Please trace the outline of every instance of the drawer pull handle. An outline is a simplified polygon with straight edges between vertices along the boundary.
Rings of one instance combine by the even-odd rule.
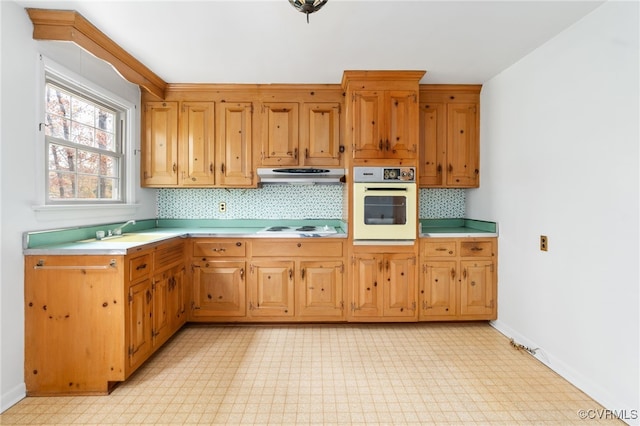
[[[136,268],[136,270],[142,270],[146,268],[147,266],[147,265],[145,262],[144,264],[138,265]]]
[[[241,268],[239,273],[240,275],[240,279],[243,280],[244,280],[244,275],[245,273],[244,268]]]
[[[227,250],[224,248],[212,248],[212,251],[215,252],[224,252]]]
[[[439,251],[445,251],[448,249],[444,248],[437,248],[434,250]]]
[[[480,247],[475,246],[470,249],[472,251],[481,251],[484,249]]]

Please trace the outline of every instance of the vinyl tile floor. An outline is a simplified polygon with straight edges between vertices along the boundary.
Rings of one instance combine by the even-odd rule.
[[[187,325],[124,383],[107,396],[27,397],[0,415],[0,425],[46,425],[219,424],[248,425],[347,424],[390,425],[423,424],[506,425],[525,424],[623,424],[617,419],[602,415],[602,407],[525,351],[514,348],[507,338],[486,323],[420,323],[416,324],[266,325]],[[580,418],[580,409],[589,414],[588,422]]]

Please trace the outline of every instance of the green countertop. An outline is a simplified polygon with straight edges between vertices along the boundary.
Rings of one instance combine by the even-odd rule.
[[[498,232],[497,224],[494,222],[467,219],[420,219],[420,237],[498,237]]]

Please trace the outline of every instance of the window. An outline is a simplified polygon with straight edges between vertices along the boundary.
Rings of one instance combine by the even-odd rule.
[[[46,172],[46,204],[83,204],[122,203],[126,200],[123,193],[124,183],[125,162],[123,144],[123,131],[125,124],[126,110],[93,93],[78,88],[69,83],[48,76],[45,85],[45,118]]]

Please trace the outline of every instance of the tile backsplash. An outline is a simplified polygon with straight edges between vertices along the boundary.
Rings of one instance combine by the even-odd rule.
[[[157,217],[163,219],[303,219],[307,218],[328,219],[343,219],[343,193],[344,189],[342,185],[321,185],[307,186],[285,185],[269,185],[256,189],[159,189],[157,195]],[[465,216],[465,189],[420,189],[419,218],[461,218]],[[226,212],[219,212],[219,205],[222,202],[226,203]]]

